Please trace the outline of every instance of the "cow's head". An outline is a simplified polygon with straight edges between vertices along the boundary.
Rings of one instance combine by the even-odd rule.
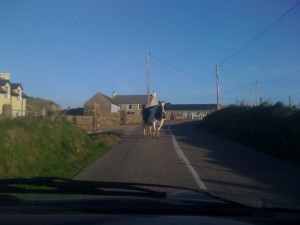
[[[164,119],[166,118],[165,113],[165,106],[169,106],[170,104],[171,103],[167,103],[163,101],[161,101],[163,102],[159,101],[159,105],[157,110],[156,112],[156,116],[160,119]]]

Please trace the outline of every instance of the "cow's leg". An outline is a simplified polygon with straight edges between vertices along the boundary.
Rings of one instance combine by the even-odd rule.
[[[157,131],[156,138],[160,138],[159,137],[160,130],[163,124],[164,120],[163,119],[160,123],[159,128],[158,126]]]
[[[152,137],[152,125],[149,126],[150,137]]]
[[[157,129],[156,128],[156,123],[154,122],[152,123],[153,129],[152,139],[153,138],[157,137],[156,136]]]
[[[143,133],[145,139],[146,137],[146,131],[147,125],[143,119]]]
[[[160,128],[161,127],[157,128],[156,134],[156,138],[159,139],[159,136]]]

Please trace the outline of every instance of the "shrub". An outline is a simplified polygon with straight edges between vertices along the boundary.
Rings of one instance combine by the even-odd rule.
[[[213,113],[205,117],[202,124],[204,128],[240,142],[257,148],[281,157],[300,162],[300,111],[296,109],[291,109],[284,106],[280,101],[274,105],[263,104],[257,107],[241,106],[236,106],[232,105],[228,107]]]

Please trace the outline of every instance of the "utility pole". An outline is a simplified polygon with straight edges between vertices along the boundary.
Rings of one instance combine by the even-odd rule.
[[[147,101],[148,105],[146,106],[150,106],[150,54],[148,51],[147,56],[147,99],[148,97]]]
[[[216,78],[217,92],[217,109],[219,110],[220,109],[219,98],[219,65],[217,61],[216,66]]]
[[[289,96],[289,101],[290,107],[292,110],[292,101],[293,103],[291,96]]]
[[[250,104],[252,108],[253,106],[253,89],[251,87],[251,99]]]
[[[256,80],[256,101],[255,106],[259,105],[258,104],[258,83]]]

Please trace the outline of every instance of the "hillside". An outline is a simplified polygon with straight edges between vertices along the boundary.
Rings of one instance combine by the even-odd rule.
[[[44,107],[47,110],[52,109],[52,111],[56,111],[61,109],[61,107],[57,104],[54,102],[50,100],[39,98],[28,97],[27,99],[26,110],[28,111],[37,112],[41,112]]]

